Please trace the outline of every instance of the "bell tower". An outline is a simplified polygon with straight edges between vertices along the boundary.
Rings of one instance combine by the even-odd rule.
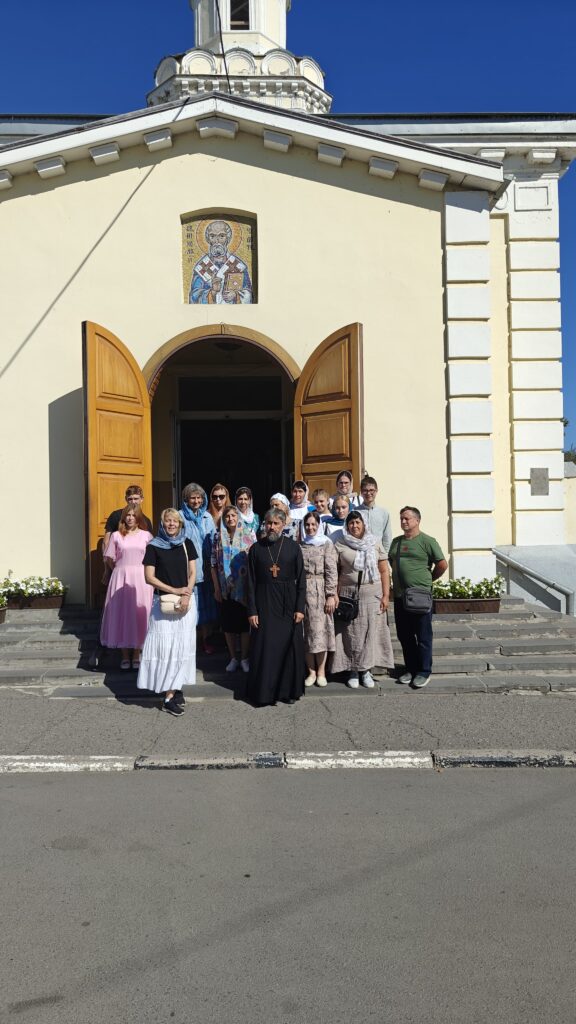
[[[286,49],[286,18],[291,6],[291,0],[190,0],[190,4],[194,11],[196,46],[216,52],[221,52],[219,32],[218,7],[220,11],[222,33],[225,50],[241,47],[255,54],[262,55],[271,49]]]
[[[286,49],[286,23],[292,0],[189,0],[194,16],[196,46],[184,54],[165,57],[160,63],[155,74],[156,86],[147,98],[150,106],[210,93],[229,94],[286,109],[296,109],[321,116],[330,110],[331,98],[324,88],[324,75],[319,65],[311,57],[298,57]]]

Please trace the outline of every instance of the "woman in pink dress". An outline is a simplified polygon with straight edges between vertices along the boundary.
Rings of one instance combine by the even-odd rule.
[[[145,519],[140,510],[128,506],[122,510],[118,532],[113,532],[104,554],[106,564],[113,570],[107,592],[101,628],[101,644],[109,648],[121,649],[121,666],[123,670],[139,668],[141,651],[145,639],[153,595],[153,588],[146,583],[143,562],[147,544],[153,539],[146,527]]]

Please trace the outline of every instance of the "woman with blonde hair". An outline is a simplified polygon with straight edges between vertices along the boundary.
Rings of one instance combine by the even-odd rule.
[[[227,487],[221,483],[217,483],[211,488],[210,495],[210,501],[208,510],[214,522],[215,527],[218,529],[224,508],[231,504],[231,499]]]
[[[161,513],[158,535],[147,545],[144,561],[146,582],[155,589],[147,634],[143,649],[137,687],[163,695],[162,709],[174,716],[180,716],[184,711],[183,687],[196,682],[196,605],[194,590],[196,572],[195,565],[198,554],[191,540],[186,537],[184,518],[178,510],[169,507]]]

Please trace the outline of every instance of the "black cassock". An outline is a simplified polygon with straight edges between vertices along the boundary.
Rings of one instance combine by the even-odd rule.
[[[290,538],[285,537],[271,544],[265,537],[250,547],[248,558],[248,575],[249,583],[248,614],[259,616],[259,628],[251,630],[250,671],[246,693],[248,700],[257,705],[269,705],[279,701],[298,700],[304,693],[305,665],[303,623],[294,623],[294,614],[305,610],[306,582],[303,561],[299,545]],[[281,570],[275,574],[272,570],[275,563]]]

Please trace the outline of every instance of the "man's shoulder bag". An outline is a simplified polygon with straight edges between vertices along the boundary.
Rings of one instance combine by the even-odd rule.
[[[431,591],[427,587],[412,586],[404,589],[401,600],[403,608],[406,612],[417,614],[426,614],[431,612],[433,607],[433,599]],[[400,575],[399,566],[400,562],[401,540],[397,545],[395,562],[398,580],[400,583]]]
[[[358,617],[359,609],[359,593],[363,572],[359,571],[358,580],[355,597],[349,597],[345,596],[339,597],[339,603],[334,612],[334,617],[339,621],[345,624],[353,621]]]

